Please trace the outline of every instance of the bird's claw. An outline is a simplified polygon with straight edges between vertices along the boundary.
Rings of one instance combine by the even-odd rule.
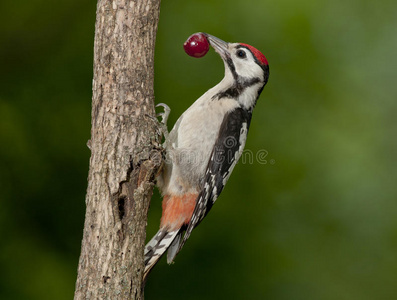
[[[169,138],[168,137],[167,121],[171,110],[168,105],[167,105],[163,103],[160,103],[155,106],[157,107],[162,107],[164,108],[164,112],[163,112],[156,114],[157,117],[161,117],[160,126],[161,131],[165,139]]]
[[[162,123],[165,125],[167,124],[167,121],[171,110],[168,105],[167,105],[163,103],[160,103],[155,106],[157,107],[163,107],[165,112],[159,113],[155,116],[163,118],[162,119],[161,122]]]

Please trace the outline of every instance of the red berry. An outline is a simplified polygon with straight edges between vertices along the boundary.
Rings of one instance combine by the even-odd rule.
[[[203,33],[196,33],[192,35],[186,40],[186,41],[183,46],[186,53],[190,56],[198,58],[205,56],[209,49],[209,45],[208,41],[206,37]]]

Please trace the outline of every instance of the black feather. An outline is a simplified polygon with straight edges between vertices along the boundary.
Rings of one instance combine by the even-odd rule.
[[[227,179],[241,155],[240,148],[245,146],[241,144],[245,142],[251,119],[252,113],[240,107],[226,114],[220,128],[218,138],[212,151],[210,159],[207,166],[205,176],[192,217],[189,223],[185,234],[180,244],[178,252],[181,249],[193,230],[208,213],[223,189]]]

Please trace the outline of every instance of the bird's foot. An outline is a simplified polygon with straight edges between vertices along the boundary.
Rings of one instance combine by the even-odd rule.
[[[171,110],[168,105],[167,105],[163,103],[160,103],[155,106],[157,107],[162,107],[164,108],[164,112],[159,113],[155,116],[160,117],[161,117],[160,126],[161,131],[165,139],[167,140],[169,134],[168,130],[167,125],[168,118]]]

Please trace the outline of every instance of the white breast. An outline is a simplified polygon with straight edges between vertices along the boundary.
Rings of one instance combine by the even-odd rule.
[[[207,165],[216,140],[218,136],[220,127],[227,112],[236,108],[238,104],[234,99],[210,100],[211,89],[201,97],[187,109],[177,122],[170,133],[169,149],[167,149],[172,165],[168,164],[168,184],[165,188],[170,192],[177,193],[198,192],[200,181],[204,176]]]

